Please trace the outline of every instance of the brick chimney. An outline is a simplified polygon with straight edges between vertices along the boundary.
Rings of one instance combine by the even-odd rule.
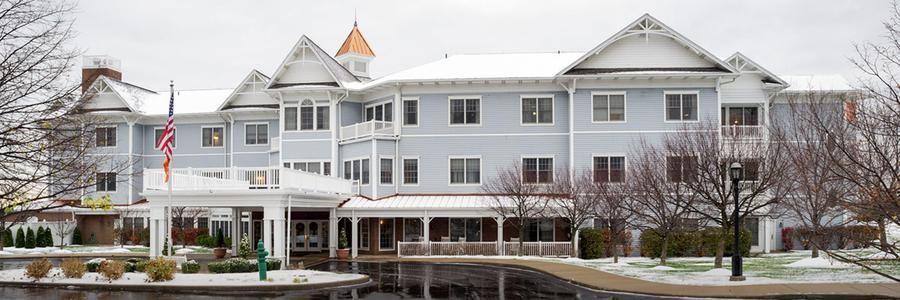
[[[122,79],[122,75],[120,67],[120,60],[111,56],[104,55],[83,56],[82,77],[82,93],[84,93],[96,79],[99,75],[103,75],[113,79],[120,80]]]

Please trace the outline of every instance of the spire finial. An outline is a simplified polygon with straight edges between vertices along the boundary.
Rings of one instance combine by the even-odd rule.
[[[357,27],[357,10],[358,9],[354,8],[354,22],[353,26],[356,27]]]

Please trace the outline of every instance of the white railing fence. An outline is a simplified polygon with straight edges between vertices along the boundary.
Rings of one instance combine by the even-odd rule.
[[[764,136],[765,132],[765,127],[761,125],[722,125],[721,130],[722,136],[726,137],[747,138],[760,138]]]
[[[394,135],[393,121],[382,121],[372,120],[370,121],[362,122],[347,126],[341,127],[341,140],[344,141],[380,135]]]
[[[570,242],[524,242],[520,252],[519,242],[503,242],[503,249],[499,249],[497,242],[398,242],[397,247],[398,257],[411,256],[490,256],[504,255],[517,256],[567,257],[571,256],[573,249]]]
[[[173,190],[209,190],[213,189],[226,190],[255,189],[280,189],[291,188],[300,190],[330,193],[351,194],[351,182],[335,177],[278,167],[260,168],[233,167],[231,168],[177,168],[171,170]],[[145,169],[143,178],[145,190],[165,190],[169,188],[164,181],[165,174],[162,169]]]

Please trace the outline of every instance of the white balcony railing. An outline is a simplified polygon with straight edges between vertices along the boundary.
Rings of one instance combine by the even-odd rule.
[[[723,137],[739,138],[761,138],[765,136],[766,130],[764,126],[760,125],[722,125],[721,128],[721,132]]]
[[[393,122],[389,121],[382,121],[373,120],[369,121],[363,122],[347,126],[341,127],[341,141],[346,141],[378,136],[389,136],[394,134]]]
[[[226,190],[277,189],[294,189],[311,192],[334,194],[351,194],[351,182],[335,177],[277,167],[257,168],[235,167],[231,168],[180,168],[172,169],[172,191]],[[143,176],[143,190],[168,190],[168,185],[164,181],[164,173],[162,169],[145,169]]]

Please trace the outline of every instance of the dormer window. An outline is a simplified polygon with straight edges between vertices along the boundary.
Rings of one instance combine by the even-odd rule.
[[[367,63],[359,61],[355,61],[357,62],[354,62],[354,71],[363,73],[367,72]]]

